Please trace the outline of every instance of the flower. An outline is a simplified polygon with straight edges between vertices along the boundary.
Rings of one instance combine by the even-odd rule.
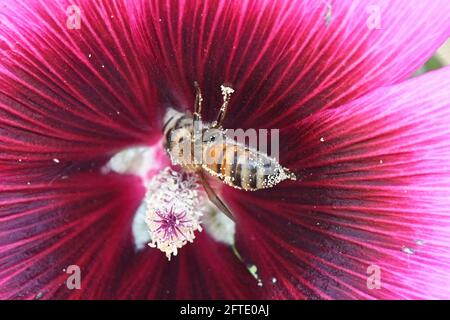
[[[446,68],[417,77],[408,79],[450,35],[449,1],[375,0],[344,1],[280,0],[219,1],[65,0],[44,1],[6,0],[0,6],[0,298],[30,299],[185,298],[310,298],[446,298],[450,292],[450,135],[450,68]],[[213,121],[220,103],[220,85],[231,82],[235,92],[223,127],[230,128],[280,128],[280,163],[297,174],[297,181],[286,181],[270,189],[250,193],[223,186],[220,196],[236,217],[235,246],[215,240],[209,232],[197,232],[195,241],[183,247],[171,262],[156,249],[136,249],[132,225],[146,192],[139,177],[105,170],[114,156],[132,146],[160,146],[164,114],[169,107],[181,111],[193,111],[194,81],[198,81],[204,93],[204,119]],[[66,285],[68,265],[81,266],[81,289],[70,290]],[[161,150],[153,149],[149,180],[166,166],[168,159]],[[374,272],[379,271],[379,286],[372,287]]]

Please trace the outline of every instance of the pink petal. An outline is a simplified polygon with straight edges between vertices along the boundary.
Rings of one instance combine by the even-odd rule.
[[[285,184],[270,190],[252,193],[229,191],[226,195],[229,204],[238,216],[239,238],[238,247],[247,260],[258,267],[268,298],[371,298],[400,299],[447,298],[450,293],[450,165],[450,67],[394,86],[377,90],[338,109],[321,111],[295,124],[290,132],[296,132],[295,140],[284,151],[286,165],[297,173],[298,181]],[[367,268],[373,264],[381,269],[381,289],[369,289]],[[275,285],[270,279],[277,279]]]
[[[81,29],[68,29],[66,25],[66,11],[72,1],[33,1],[10,1],[2,2],[0,13],[0,134],[0,161],[21,159],[31,161],[56,158],[72,160],[88,159],[107,153],[111,153],[127,145],[138,144],[148,144],[159,138],[161,113],[156,93],[148,77],[149,70],[138,49],[138,44],[131,39],[130,21],[124,1],[108,1],[104,2],[83,0],[76,3],[81,9]]]
[[[207,120],[216,116],[221,100],[219,86],[223,83],[230,83],[236,90],[225,127],[282,127],[294,119],[302,118],[320,109],[336,107],[381,86],[389,85],[406,79],[450,36],[450,3],[446,0],[429,2],[418,0],[375,1],[371,0],[351,1],[281,0],[225,1],[210,0],[200,1],[129,1],[133,11],[134,33],[153,68],[152,74],[172,105],[180,109],[189,109],[193,104],[193,82],[198,80],[204,92]],[[381,13],[381,30],[368,28],[373,7],[378,5]]]
[[[85,0],[77,2],[82,10],[82,30],[67,30],[65,12],[70,2],[7,1],[1,6],[0,53],[0,298],[103,298],[120,297],[119,287],[127,298],[148,297],[259,297],[262,292],[267,297],[448,297],[449,244],[448,183],[448,94],[441,90],[449,86],[448,71],[371,94],[336,111],[313,112],[341,105],[377,87],[396,83],[411,74],[449,34],[449,2],[394,1],[382,7],[383,30],[367,30],[367,2],[332,3],[333,20],[328,28],[324,22],[325,7],[311,7],[314,2],[280,1],[180,2],[176,9],[171,2],[154,1],[139,5]],[[162,114],[161,93],[169,104],[185,110],[193,104],[192,82],[199,79],[207,97],[209,119],[217,112],[220,83],[231,82],[237,90],[230,126],[278,126],[292,124],[283,131],[295,139],[286,141],[292,152],[285,152],[282,161],[301,174],[301,180],[288,187],[255,194],[228,194],[240,224],[240,249],[247,262],[257,264],[264,286],[260,291],[253,291],[252,279],[228,249],[215,245],[203,234],[175,264],[166,265],[156,253],[134,254],[128,227],[143,193],[134,179],[100,175],[97,171],[107,155],[127,145],[156,141]],[[80,291],[68,291],[64,284],[67,275],[62,270],[71,264],[81,265],[86,286]],[[365,267],[374,263],[382,268],[382,290],[367,291]],[[144,267],[157,267],[163,282],[153,285],[143,282],[154,275]],[[158,94],[151,85],[150,77],[157,80]],[[180,282],[179,288],[173,281],[176,273]]]
[[[110,289],[120,275],[121,263],[127,258],[122,255],[132,244],[128,236],[131,226],[131,220],[143,196],[144,191],[138,179],[120,177],[113,175],[106,176],[90,173],[76,173],[80,168],[75,169],[63,178],[58,171],[44,168],[24,169],[2,169],[2,178],[0,182],[0,299],[17,299],[108,298],[116,294]],[[65,283],[70,275],[64,271],[71,265],[78,265],[81,270],[81,290],[69,290]]]
[[[197,237],[193,243],[186,246],[169,262],[163,254],[150,250],[143,251],[136,256],[131,257],[129,267],[124,271],[118,291],[118,297],[124,299],[255,299],[259,297],[261,292],[255,280],[240,260],[235,256],[230,248],[211,239],[206,233],[202,232]]]
[[[139,179],[112,174],[100,175],[97,164],[91,162],[77,165],[55,165],[33,167],[27,166],[13,168],[0,165],[1,178],[0,185],[0,299],[180,299],[247,299],[259,297],[257,283],[229,246],[218,243],[203,232],[197,235],[195,242],[186,246],[169,262],[160,251],[149,248],[136,252],[132,230],[132,221],[145,192]],[[81,290],[69,290],[66,283],[70,275],[65,270],[71,265],[79,266],[81,271]]]

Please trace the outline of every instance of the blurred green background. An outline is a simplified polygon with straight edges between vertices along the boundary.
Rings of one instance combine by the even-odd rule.
[[[450,65],[450,39],[448,39],[444,45],[440,47],[436,53],[422,68],[417,71],[417,74],[421,74],[428,71],[433,70],[440,68],[444,66]]]

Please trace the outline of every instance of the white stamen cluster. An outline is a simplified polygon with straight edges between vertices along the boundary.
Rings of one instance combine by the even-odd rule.
[[[201,196],[198,191],[199,186],[195,175],[176,172],[169,168],[166,168],[153,178],[148,185],[147,192],[145,199],[146,209],[146,223],[148,227],[151,239],[149,246],[157,248],[166,254],[167,257],[170,261],[172,255],[176,256],[179,249],[189,242],[193,242],[195,236],[194,232],[202,230],[199,219],[203,215],[200,209],[200,205]]]

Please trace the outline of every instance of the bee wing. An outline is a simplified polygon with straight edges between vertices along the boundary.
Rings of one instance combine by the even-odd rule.
[[[217,195],[215,191],[213,190],[208,181],[208,180],[203,171],[199,171],[199,175],[203,186],[207,194],[210,201],[221,211],[225,214],[233,221],[235,221],[234,217],[230,210]]]

